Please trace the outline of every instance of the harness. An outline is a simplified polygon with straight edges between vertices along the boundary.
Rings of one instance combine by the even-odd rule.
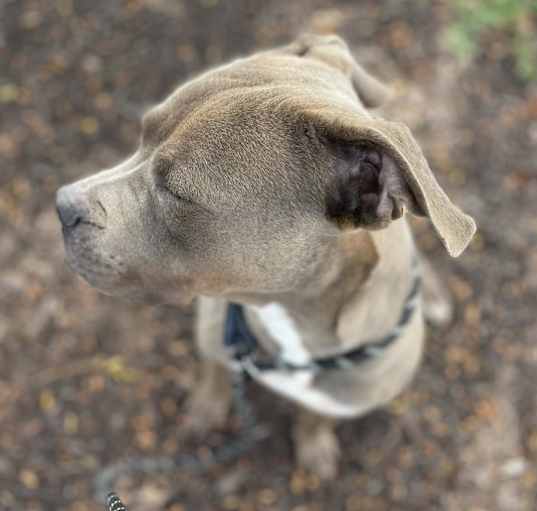
[[[278,370],[287,371],[295,371],[312,370],[316,372],[322,370],[348,369],[367,360],[374,359],[382,356],[387,349],[394,344],[410,321],[415,311],[419,300],[421,285],[421,279],[417,259],[414,258],[411,268],[412,275],[411,288],[404,302],[401,314],[395,327],[382,338],[369,341],[356,348],[335,355],[315,358],[305,364],[295,364],[285,360],[279,355],[259,358],[259,343],[246,322],[243,305],[234,303],[228,305],[224,331],[224,344],[231,354],[236,370],[249,376],[252,371],[262,372]]]

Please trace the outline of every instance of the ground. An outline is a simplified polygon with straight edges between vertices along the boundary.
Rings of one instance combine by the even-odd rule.
[[[133,511],[171,510],[417,511],[436,510],[529,511],[537,508],[537,178],[537,88],[517,77],[505,34],[496,30],[483,36],[479,54],[463,63],[445,49],[443,34],[453,15],[446,2],[309,1],[119,0],[2,0],[0,12],[0,510],[90,511],[103,509],[94,494],[95,477],[111,464],[132,456],[207,455],[206,445],[224,446],[237,437],[237,419],[232,417],[225,429],[198,443],[182,441],[186,397],[196,378],[197,362],[193,352],[190,310],[127,304],[99,294],[66,269],[53,200],[57,186],[121,160],[138,142],[140,113],[191,75],[234,56],[285,42],[302,30],[339,33],[348,40],[358,58],[396,89],[400,95],[384,114],[410,124],[441,183],[460,206],[475,217],[480,230],[464,256],[450,260],[425,223],[415,224],[418,243],[440,270],[456,301],[456,319],[446,330],[430,330],[424,365],[408,390],[388,408],[338,427],[344,453],[339,479],[327,485],[293,467],[290,434],[291,407],[254,388],[248,395],[260,420],[272,434],[242,455],[198,475],[183,471],[121,476],[115,487]]]

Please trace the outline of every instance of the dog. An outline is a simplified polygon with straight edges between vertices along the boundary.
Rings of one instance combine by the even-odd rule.
[[[408,385],[420,362],[424,336],[424,316],[440,322],[449,320],[451,304],[447,293],[415,245],[404,213],[428,217],[449,254],[456,257],[467,247],[476,229],[473,219],[460,211],[441,189],[408,127],[381,118],[370,111],[388,98],[389,90],[355,61],[346,43],[337,36],[304,35],[286,46],[240,58],[189,81],[144,115],[141,142],[135,153],[120,165],[58,189],[56,203],[62,225],[68,265],[101,292],[151,303],[185,304],[197,297],[196,341],[201,355],[201,380],[189,402],[188,428],[200,433],[225,422],[231,399],[231,370],[244,371],[259,383],[300,406],[292,434],[298,463],[328,480],[337,474],[339,449],[334,427],[338,419],[359,417],[393,399]]]

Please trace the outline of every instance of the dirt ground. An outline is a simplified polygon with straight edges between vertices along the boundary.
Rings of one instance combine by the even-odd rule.
[[[339,427],[344,454],[339,478],[328,486],[293,468],[290,433],[291,407],[255,389],[249,393],[258,416],[273,434],[245,454],[196,476],[184,471],[120,477],[115,487],[133,511],[179,510],[514,511],[537,510],[537,87],[518,79],[502,33],[487,34],[475,59],[459,63],[443,46],[443,34],[451,15],[447,3],[415,1],[313,1],[183,0],[0,0],[0,510],[90,511],[103,509],[94,494],[95,477],[111,464],[132,456],[174,456],[186,452],[207,455],[204,445],[181,441],[185,397],[195,382],[197,364],[192,345],[190,310],[127,304],[98,294],[64,267],[62,240],[52,205],[57,186],[118,161],[134,148],[139,136],[139,114],[192,74],[239,54],[285,42],[301,31],[336,32],[348,39],[358,58],[401,93],[385,114],[408,123],[423,146],[436,175],[455,201],[476,218],[480,231],[465,254],[454,261],[445,254],[425,223],[416,224],[417,243],[434,259],[456,299],[456,321],[444,331],[430,331],[424,365],[410,388],[388,408]],[[237,422],[232,416],[227,429],[210,435],[206,443],[217,447],[233,441]]]

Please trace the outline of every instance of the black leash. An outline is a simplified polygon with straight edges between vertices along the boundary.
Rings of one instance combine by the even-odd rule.
[[[245,396],[246,391],[245,376],[241,373],[236,373],[233,384],[233,407],[241,423],[241,432],[233,441],[219,447],[210,450],[209,455],[202,458],[193,455],[183,454],[176,457],[134,457],[112,464],[98,474],[94,481],[95,494],[98,500],[107,502],[109,511],[119,511],[125,509],[120,507],[116,509],[109,507],[116,502],[122,503],[112,491],[119,477],[131,474],[143,474],[168,473],[180,470],[185,470],[195,474],[204,474],[216,465],[228,463],[240,457],[250,450],[258,442],[269,436],[269,431],[264,425],[258,425],[252,408]],[[118,499],[111,502],[112,497]]]
[[[106,511],[128,511],[127,507],[126,507],[115,493],[111,492],[110,492],[107,497],[106,504]]]

